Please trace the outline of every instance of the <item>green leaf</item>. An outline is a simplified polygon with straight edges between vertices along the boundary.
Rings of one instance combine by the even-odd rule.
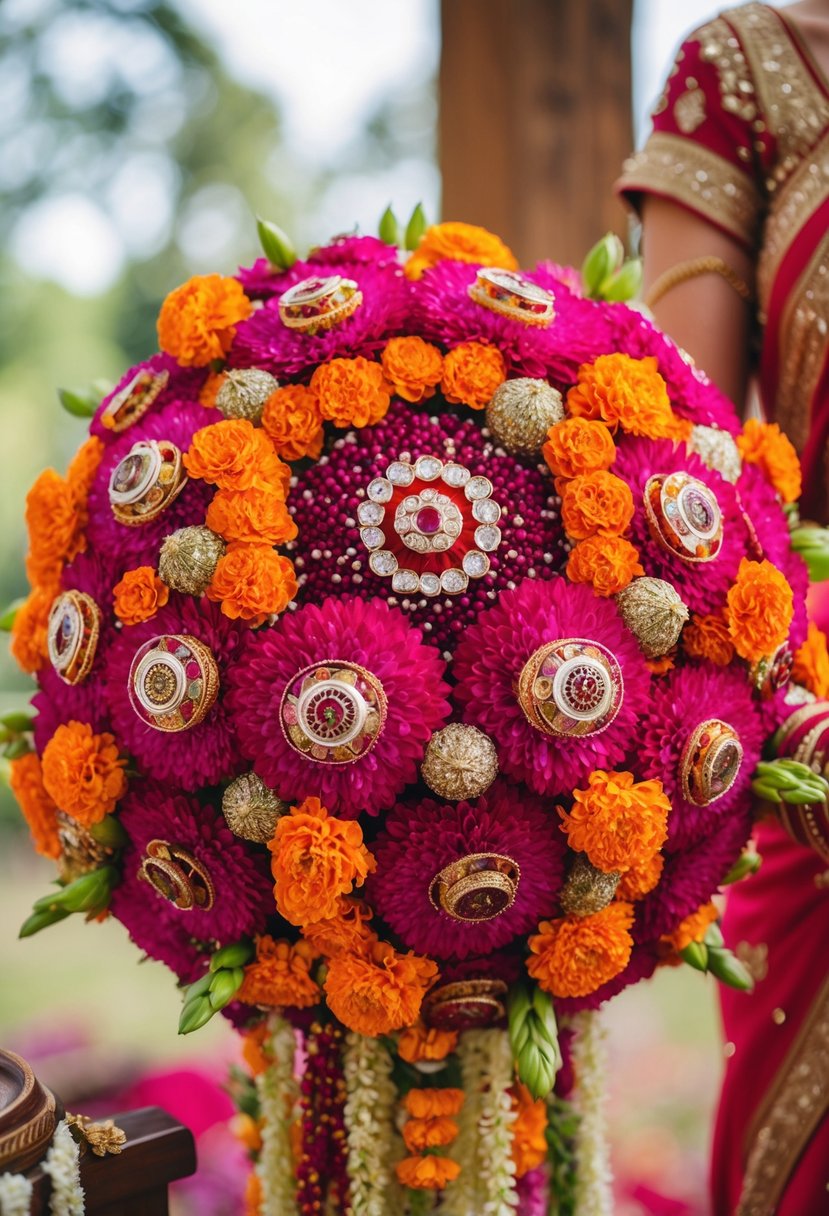
[[[7,632],[11,632],[16,618],[17,613],[24,603],[26,602],[25,597],[19,597],[11,602],[6,608],[0,616],[0,630]]]
[[[100,400],[90,390],[82,391],[76,391],[60,388],[58,392],[60,402],[65,411],[74,417],[87,418],[94,416]]]
[[[296,249],[287,234],[276,224],[257,216],[257,229],[261,246],[266,257],[272,266],[284,271],[290,269],[297,260]]]
[[[404,246],[407,251],[414,251],[418,246],[428,226],[428,222],[422,204],[418,203],[415,207],[409,220],[405,231]]]
[[[10,741],[4,748],[3,755],[10,760],[15,760],[29,753],[32,749],[29,743],[25,738],[19,736]]]
[[[18,936],[22,939],[32,936],[42,930],[65,919],[70,915],[69,911],[62,908],[57,907],[36,910],[26,919],[20,928]]]
[[[762,864],[762,855],[748,848],[734,864],[721,882],[721,886],[731,885],[758,872]]]
[[[709,962],[709,952],[707,946],[702,942],[692,942],[680,951],[681,956],[686,963],[698,971],[705,972],[708,970]]]
[[[253,944],[248,938],[221,948],[214,952],[210,959],[209,970],[215,972],[225,968],[231,968],[242,967],[252,961],[255,952]]]
[[[750,973],[744,965],[729,949],[710,949],[709,954],[709,971],[718,979],[727,985],[736,989],[749,992],[753,990],[754,980]]]
[[[389,245],[396,246],[400,245],[403,234],[401,230],[399,222],[390,204],[385,210],[379,221],[378,230],[378,234],[379,238]]]
[[[0,715],[0,723],[10,731],[19,734],[31,731],[34,726],[34,718],[30,713],[20,710],[12,710]]]
[[[595,298],[602,283],[616,270],[620,268],[624,260],[624,247],[619,237],[614,232],[607,232],[588,252],[583,261],[581,268],[581,275],[585,295]]]

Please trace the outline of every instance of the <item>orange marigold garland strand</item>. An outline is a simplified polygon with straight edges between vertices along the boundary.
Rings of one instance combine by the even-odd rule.
[[[409,1155],[396,1165],[396,1174],[401,1184],[413,1190],[440,1191],[460,1174],[460,1167],[456,1161],[440,1152],[456,1139],[459,1128],[453,1118],[463,1107],[464,1095],[461,1089],[439,1088],[415,1088],[408,1091],[402,1103],[409,1117],[403,1126],[403,1137]]]

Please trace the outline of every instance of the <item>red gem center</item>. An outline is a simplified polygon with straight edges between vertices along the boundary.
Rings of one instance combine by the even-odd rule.
[[[442,527],[442,516],[440,511],[433,507],[428,506],[420,509],[415,518],[415,523],[418,531],[425,535],[430,535],[435,533]]]

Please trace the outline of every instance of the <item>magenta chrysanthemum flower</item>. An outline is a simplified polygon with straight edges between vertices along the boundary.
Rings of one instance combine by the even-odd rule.
[[[236,739],[234,717],[228,707],[226,696],[230,672],[237,659],[246,630],[243,625],[224,616],[217,605],[172,593],[169,603],[149,621],[123,628],[108,648],[105,658],[105,681],[113,731],[122,749],[132,755],[144,773],[160,781],[169,782],[189,791],[238,775],[244,765]],[[188,729],[171,734],[145,724],[132,707],[129,694],[130,668],[135,654],[143,644],[156,637],[167,634],[191,636],[210,649],[220,675],[218,698],[202,722]]]
[[[515,590],[503,592],[494,606],[466,631],[454,657],[453,674],[457,678],[456,697],[463,708],[464,721],[478,726],[494,740],[503,772],[525,783],[538,793],[551,796],[564,794],[583,783],[594,768],[614,768],[635,742],[637,723],[647,704],[650,676],[635,639],[623,624],[612,601],[595,596],[591,589],[556,577],[547,582],[526,579]],[[600,644],[617,662],[622,686],[613,690],[618,706],[616,716],[600,731],[580,736],[553,737],[530,723],[519,700],[517,682],[529,659],[544,645],[571,638]]]
[[[148,419],[175,401],[196,399],[207,375],[206,369],[181,367],[172,356],[160,353],[129,369],[113,389],[103,400],[90,424],[90,432],[104,440],[108,444],[117,441],[119,433],[103,424],[102,418],[112,400],[132,383],[139,374],[145,372],[155,376],[166,373],[168,378],[166,383],[147,410],[144,419]],[[131,435],[140,422],[120,434]]]
[[[34,727],[34,739],[36,751],[40,754],[58,727],[72,721],[88,723],[96,733],[109,729],[106,690],[99,666],[85,681],[76,685],[67,685],[48,664],[38,675],[39,690],[32,699],[32,705],[36,712]]]
[[[736,576],[740,561],[747,554],[748,536],[734,486],[704,464],[697,455],[687,450],[684,444],[675,444],[669,440],[653,440],[628,436],[618,436],[618,450],[613,473],[627,482],[631,489],[636,509],[630,531],[630,538],[638,550],[646,574],[663,579],[673,585],[691,611],[699,613],[713,613],[725,605],[727,593]],[[667,475],[682,471],[705,485],[715,496],[722,515],[722,546],[714,558],[704,562],[688,562],[677,556],[652,537],[644,505],[645,486],[651,476]]]
[[[220,812],[155,781],[133,782],[119,809],[119,821],[131,839],[122,857],[123,878],[112,894],[111,911],[126,927],[133,941],[148,955],[163,962],[183,980],[191,983],[204,969],[204,960],[217,946],[231,943],[246,935],[262,932],[273,903],[267,857],[236,837],[227,826]],[[212,907],[180,909],[138,874],[151,841],[162,841],[188,854],[206,874],[213,889]]]
[[[309,263],[298,263],[280,278],[279,293],[269,298],[245,321],[238,326],[229,360],[233,367],[253,366],[269,371],[278,378],[307,377],[320,364],[337,357],[375,356],[390,336],[402,332],[411,288],[397,264],[364,263],[340,264],[330,267]],[[312,335],[287,327],[281,321],[278,308],[279,296],[290,287],[308,277],[324,274],[326,270],[357,282],[363,296],[362,303],[350,317],[329,329]]]
[[[374,814],[390,805],[405,786],[416,779],[417,767],[431,734],[443,724],[449,712],[443,662],[435,648],[423,644],[420,631],[412,628],[402,613],[377,600],[359,600],[349,597],[306,606],[251,637],[230,678],[229,703],[242,748],[263,780],[286,800],[298,801],[316,795],[334,816],[353,818],[363,812]]]
[[[442,960],[440,970],[440,982],[447,984],[466,980],[483,978],[499,980],[508,985],[517,981],[523,973],[523,961],[521,944],[517,943],[506,949],[494,950],[482,956],[471,956],[461,959],[456,957],[448,960]]]
[[[452,805],[427,799],[414,806],[398,805],[386,818],[384,828],[372,846],[378,867],[366,889],[372,906],[409,948],[436,958],[481,956],[534,929],[539,920],[552,913],[563,880],[566,846],[554,810],[519,788],[499,781],[481,799]],[[474,889],[474,878],[458,873],[455,881],[473,888],[459,895],[448,879],[442,895],[435,880],[447,868],[477,855],[490,855],[513,862],[520,876],[512,887],[513,902],[492,919],[457,919],[446,908],[471,917],[492,914],[478,909],[491,898],[497,907],[508,898],[509,884],[499,872],[500,887],[487,887],[487,872],[495,868],[494,862],[478,874],[475,861],[467,863],[470,873],[482,879],[480,891]]]
[[[113,470],[137,442],[143,440],[166,440],[175,444],[183,454],[188,450],[194,433],[217,419],[197,402],[174,400],[159,411],[150,413],[112,442],[106,452],[97,471],[89,496],[89,521],[87,533],[89,547],[110,564],[113,585],[125,571],[145,564],[155,566],[163,538],[182,527],[204,523],[206,511],[216,488],[200,480],[188,478],[181,492],[156,518],[137,526],[124,525],[114,517],[109,497],[109,482]]]
[[[320,273],[324,266],[348,276],[348,271],[358,265],[397,266],[399,262],[399,250],[375,237],[350,234],[335,238],[327,245],[313,249],[305,260],[295,262],[288,271],[276,270],[266,258],[259,258],[249,267],[240,268],[236,276],[249,297],[264,299],[274,295],[279,295],[295,283]]]
[[[743,806],[748,795],[751,777],[760,754],[765,733],[746,670],[738,668],[718,668],[706,663],[674,670],[663,679],[654,682],[647,712],[637,733],[637,754],[643,778],[660,778],[672,806],[668,824],[669,834],[665,852],[677,852],[697,843],[738,807]],[[731,788],[707,806],[698,806],[684,798],[680,769],[684,749],[697,727],[714,717],[730,726],[736,732],[743,750],[742,764]]]
[[[554,487],[546,468],[534,468],[494,448],[475,423],[448,412],[433,417],[395,400],[383,422],[358,433],[349,433],[336,442],[329,455],[300,475],[289,497],[289,508],[299,530],[299,538],[288,546],[298,572],[302,602],[318,602],[326,596],[354,593],[385,598],[398,605],[423,629],[426,639],[448,653],[464,629],[473,623],[500,591],[530,574],[544,580],[563,564],[562,529],[553,502]],[[395,595],[390,579],[375,575],[369,567],[369,554],[361,541],[358,509],[365,500],[365,488],[404,452],[413,461],[426,454],[465,465],[473,476],[483,474],[493,483],[492,497],[500,506],[501,544],[490,555],[490,572],[470,581],[464,594],[433,597]]]

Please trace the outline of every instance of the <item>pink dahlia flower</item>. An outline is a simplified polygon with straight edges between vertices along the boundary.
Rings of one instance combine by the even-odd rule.
[[[366,887],[371,905],[410,949],[438,958],[484,955],[535,929],[539,920],[553,913],[563,880],[566,843],[554,810],[520,788],[501,781],[473,803],[444,804],[429,798],[413,806],[398,804],[386,817],[383,830],[372,846],[378,868]],[[435,907],[430,896],[431,883],[444,868],[474,854],[494,854],[511,859],[520,872],[512,904],[491,920],[457,920],[441,907]]]
[[[306,259],[295,262],[287,271],[276,270],[264,257],[256,260],[251,267],[241,267],[236,276],[249,297],[262,299],[281,294],[296,282],[321,273],[321,268],[330,268],[330,272],[343,273],[347,278],[357,265],[397,266],[399,262],[399,250],[376,237],[351,234],[335,238],[327,245],[312,250]]]
[[[463,708],[463,719],[488,733],[496,745],[501,769],[513,779],[522,781],[537,793],[552,797],[568,793],[584,782],[594,768],[615,768],[635,742],[637,723],[646,706],[651,679],[634,636],[626,629],[612,601],[595,596],[589,587],[568,583],[563,577],[555,577],[548,582],[526,579],[515,589],[502,592],[494,606],[466,630],[456,652],[452,671],[457,680],[456,697]],[[617,714],[604,729],[581,737],[552,737],[530,724],[519,702],[515,686],[527,661],[544,644],[569,638],[598,643],[613,655],[622,673],[622,695]]]
[[[417,778],[417,767],[432,733],[444,723],[449,712],[443,662],[435,648],[423,644],[421,632],[411,627],[401,612],[376,599],[362,600],[349,597],[306,606],[251,637],[230,678],[228,705],[244,752],[264,781],[285,799],[297,802],[316,795],[334,816],[353,818],[363,812],[374,814],[391,805],[403,788]],[[330,749],[322,748],[315,759],[310,745],[292,743],[288,728],[304,722],[334,738],[347,738],[349,715],[364,716],[365,699],[333,690],[330,703],[310,704],[306,715],[302,710],[303,672],[336,669],[338,663],[355,665],[372,678],[364,689],[374,708],[365,719],[365,733],[353,742],[361,749],[345,763]],[[385,701],[385,720],[378,731],[371,715]]]

